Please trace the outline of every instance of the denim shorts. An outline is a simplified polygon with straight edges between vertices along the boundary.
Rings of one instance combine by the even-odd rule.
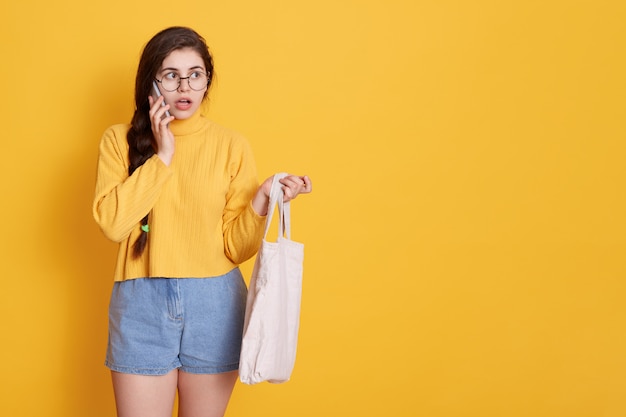
[[[163,375],[177,368],[189,373],[200,374],[214,374],[238,370],[247,292],[240,270],[236,268],[223,276],[209,278],[141,278],[114,283],[109,309],[109,338],[105,364],[110,369],[117,372],[142,375]]]

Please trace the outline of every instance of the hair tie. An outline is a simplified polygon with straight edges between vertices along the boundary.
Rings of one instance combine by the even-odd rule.
[[[149,230],[149,225],[147,224],[141,226],[141,230],[146,233],[147,233],[151,230]]]

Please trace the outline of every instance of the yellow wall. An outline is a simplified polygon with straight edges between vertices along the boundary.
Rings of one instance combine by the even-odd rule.
[[[170,2],[110,0],[106,2],[13,0],[0,7],[0,107],[2,255],[0,416],[111,416],[115,412],[107,369],[103,365],[107,328],[106,315],[115,248],[101,234],[90,215],[98,141],[107,125],[130,120],[134,73],[140,48],[156,31],[173,24],[190,25],[206,36],[215,55],[218,77],[210,108],[214,120],[245,133],[254,148],[261,178],[282,170],[311,175],[316,192],[293,203],[294,238],[307,245],[299,353],[293,379],[285,385],[237,386],[227,416],[320,417],[350,416],[491,417],[614,417],[626,415],[625,199],[625,5],[624,1],[368,0]]]

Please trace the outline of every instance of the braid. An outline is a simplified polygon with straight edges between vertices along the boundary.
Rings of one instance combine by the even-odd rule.
[[[148,112],[137,109],[134,114],[130,129],[127,134],[127,140],[129,144],[129,175],[132,175],[134,171],[145,163],[155,152],[153,144],[153,137]],[[142,254],[147,244],[148,236],[147,228],[149,217],[149,213],[141,220],[142,232],[136,241],[133,246],[133,258],[139,258]]]

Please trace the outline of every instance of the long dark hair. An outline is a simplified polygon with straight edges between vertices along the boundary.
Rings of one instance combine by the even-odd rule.
[[[148,98],[152,88],[152,83],[164,60],[172,51],[185,48],[189,48],[198,53],[203,60],[208,74],[208,84],[210,88],[214,75],[213,60],[204,39],[192,29],[184,27],[170,27],[156,34],[146,45],[143,50],[138,67],[135,84],[135,110],[127,136],[129,147],[129,175],[146,162],[157,150],[151,127]],[[133,257],[137,258],[141,256],[147,244],[148,232],[144,230],[133,246]],[[141,221],[142,226],[148,225],[149,213]],[[205,98],[209,92],[207,87]]]

